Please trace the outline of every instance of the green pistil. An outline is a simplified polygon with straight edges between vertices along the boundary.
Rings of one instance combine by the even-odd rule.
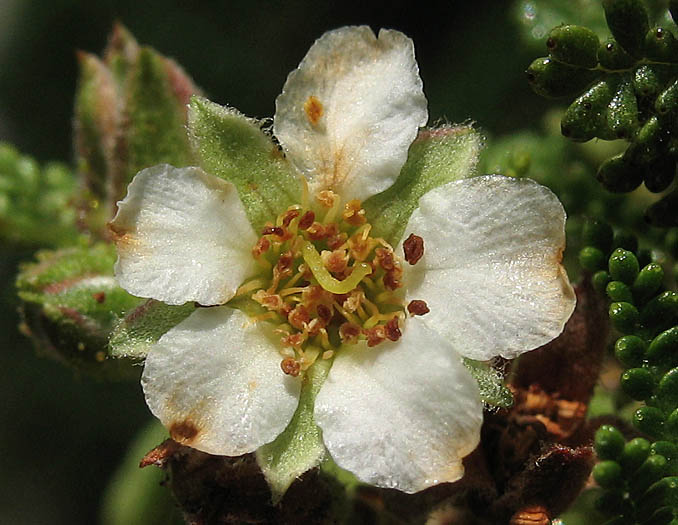
[[[328,270],[324,265],[321,257],[311,242],[306,241],[302,247],[302,255],[310,270],[320,286],[327,291],[334,294],[346,294],[356,288],[363,278],[372,273],[372,269],[370,265],[366,263],[359,263],[354,266],[351,275],[342,281],[338,280],[332,276]]]

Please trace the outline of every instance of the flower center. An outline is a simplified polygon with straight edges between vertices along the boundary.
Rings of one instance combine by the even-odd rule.
[[[406,305],[402,296],[403,261],[385,239],[370,236],[372,227],[366,220],[365,211],[357,199],[343,203],[338,195],[328,190],[319,192],[311,204],[304,190],[304,204],[291,206],[275,220],[275,224],[267,224],[251,253],[264,274],[241,285],[236,296],[249,296],[267,311],[255,317],[256,321],[269,321],[276,324],[276,333],[280,335],[283,372],[295,376],[309,367],[318,359],[330,359],[342,344],[355,344],[364,339],[370,348],[386,340],[397,341],[401,336],[402,325],[408,315],[423,315],[429,311],[425,301],[415,300]],[[414,265],[423,256],[423,240],[412,234],[404,243],[405,260]]]

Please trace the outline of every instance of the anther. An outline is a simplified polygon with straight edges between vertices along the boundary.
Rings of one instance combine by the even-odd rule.
[[[429,312],[430,310],[427,305],[425,301],[421,300],[412,300],[407,307],[408,312],[412,315],[423,315]]]
[[[281,363],[281,368],[284,373],[291,376],[296,377],[299,375],[301,367],[299,363],[295,359],[291,358],[284,358]]]
[[[344,209],[342,216],[343,220],[349,224],[353,226],[360,226],[366,222],[365,211],[361,206],[361,202],[357,199],[353,199],[345,204]]]
[[[298,210],[294,209],[292,210],[288,210],[284,215],[282,221],[282,223],[284,227],[288,227],[291,222],[294,218],[298,217],[300,213]]]
[[[415,264],[420,260],[424,253],[424,242],[422,238],[414,234],[410,234],[410,236],[405,240],[403,244],[403,248],[405,256],[405,260],[411,265]]]
[[[347,344],[353,344],[357,342],[358,338],[361,333],[361,329],[358,325],[348,322],[344,322],[339,328],[339,335],[342,343]]]
[[[398,318],[399,317],[395,316],[391,319],[384,325],[386,338],[392,341],[396,341],[402,336],[402,332],[400,330],[399,325]]]
[[[301,218],[298,225],[300,230],[304,230],[306,229],[314,223],[315,219],[315,213],[312,211],[307,211]]]
[[[284,235],[284,229],[280,227],[270,226],[263,228],[261,235],[263,236],[268,235],[275,235],[279,237],[283,237]]]
[[[326,326],[332,318],[332,310],[327,306],[323,304],[319,304],[317,307],[317,312],[319,317],[324,323]]]

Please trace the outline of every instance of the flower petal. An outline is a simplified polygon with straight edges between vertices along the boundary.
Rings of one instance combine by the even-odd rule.
[[[301,383],[300,379],[285,375],[280,368],[281,359],[267,325],[252,322],[244,313],[226,306],[200,309],[161,337],[146,359],[142,383],[148,406],[169,430],[174,440],[211,454],[234,456],[250,452],[273,440],[285,429],[297,407]]]
[[[309,178],[312,190],[332,189],[346,198],[364,199],[387,188],[395,181],[407,157],[408,148],[417,135],[418,128],[426,124],[428,118],[426,102],[411,40],[398,31],[381,29],[378,40],[368,26],[342,28],[328,32],[315,42],[297,69],[289,75],[282,92],[276,101],[274,132],[292,163]]]
[[[438,483],[454,481],[461,478],[464,470],[461,460],[478,445],[483,410],[477,384],[450,345],[416,319],[409,319],[404,328],[403,338],[396,343],[385,342],[374,348],[366,348],[364,343],[350,347],[343,347],[338,353],[330,373],[315,402],[315,420],[322,430],[325,443],[331,455],[339,466],[352,472],[363,481],[380,487],[393,488],[412,493]]]
[[[558,199],[551,191],[531,180],[494,176],[484,176],[450,183],[433,190],[420,199],[420,207],[412,214],[405,232],[405,238],[412,232],[424,239],[424,256],[414,267],[409,266],[406,277],[408,299],[424,299],[431,310],[421,318],[430,327],[449,340],[458,352],[473,359],[486,360],[500,354],[508,359],[547,343],[561,333],[574,308],[575,296],[561,262],[565,241],[565,213]]]
[[[233,185],[218,178],[206,174],[197,168],[175,168],[165,164],[143,170],[137,174],[129,186],[127,197],[118,203],[119,210],[110,225],[118,250],[118,260],[115,266],[115,273],[121,286],[133,295],[152,298],[174,305],[193,300],[205,305],[223,304],[231,298],[240,284],[256,270],[250,253],[256,237]]]

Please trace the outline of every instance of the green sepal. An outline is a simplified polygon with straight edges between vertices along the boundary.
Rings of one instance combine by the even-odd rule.
[[[614,37],[627,52],[633,56],[638,57],[642,56],[645,38],[649,25],[648,15],[644,5],[641,0],[603,0],[602,2],[608,26]]]
[[[513,396],[511,392],[504,383],[503,374],[485,362],[477,361],[466,358],[464,358],[463,363],[477,382],[480,390],[480,396],[483,403],[492,407],[503,408],[508,408],[512,406],[514,402]]]
[[[307,471],[319,465],[326,453],[320,428],[314,423],[313,412],[315,399],[331,368],[332,360],[320,360],[308,369],[303,378],[302,388],[298,407],[286,429],[273,442],[259,448],[256,452],[256,459],[271,489],[273,504],[278,504],[293,481]]]
[[[16,245],[27,246],[57,247],[71,245],[77,241],[79,234],[77,227],[77,212],[72,203],[78,190],[76,181],[70,169],[61,164],[51,163],[42,167],[32,158],[22,155],[14,148],[6,144],[0,143],[0,241]]]
[[[394,246],[400,240],[411,214],[416,208],[419,200],[425,193],[444,184],[471,176],[475,170],[483,141],[481,135],[470,126],[444,126],[439,128],[422,130],[417,138],[410,147],[407,160],[394,184],[382,193],[372,196],[363,203],[367,219],[373,226],[371,235],[383,238]]]
[[[596,34],[586,27],[575,25],[561,25],[551,30],[547,43],[547,47],[551,56],[555,59],[566,64],[588,68],[594,68],[597,64],[597,53],[599,44],[599,40]]]
[[[526,71],[527,78],[532,88],[537,94],[549,98],[559,98],[574,94],[582,90],[595,79],[599,73],[586,69],[568,65],[557,61],[549,57],[535,59]]]
[[[614,38],[610,38],[602,43],[599,48],[597,57],[600,64],[603,68],[610,70],[624,70],[628,69],[634,65],[636,60],[627,53],[617,42]]]
[[[630,80],[627,79],[622,81],[608,106],[606,115],[607,125],[615,138],[631,139],[638,127],[638,107],[636,97]]]
[[[127,311],[137,306],[142,300],[132,296],[119,287],[113,276],[113,266],[116,256],[114,246],[101,243],[90,246],[83,246],[54,252],[50,251],[38,252],[37,262],[23,265],[17,280],[17,285],[24,322],[24,332],[36,342],[38,350],[43,350],[63,362],[95,376],[110,379],[137,378],[139,371],[123,360],[112,360],[108,358],[108,339],[112,329]]]
[[[651,60],[663,62],[674,62],[678,61],[678,43],[674,35],[668,28],[657,27],[649,30],[646,35],[645,40],[645,56]]]
[[[121,23],[115,22],[110,35],[108,44],[103,54],[105,64],[109,67],[114,79],[120,90],[124,90],[125,86],[130,70],[136,62],[138,57],[140,47],[132,34]]]
[[[564,136],[572,140],[582,142],[587,141],[595,137],[606,139],[614,138],[612,133],[608,128],[606,116],[607,107],[615,93],[618,82],[618,75],[603,79],[592,86],[569,106],[561,122],[561,131]]]
[[[162,335],[188,317],[196,308],[195,304],[191,302],[178,306],[168,305],[159,301],[149,299],[127,313],[127,315],[116,324],[112,331],[109,342],[109,356],[116,358],[128,358],[136,361],[143,360],[150,349]]]
[[[241,114],[237,110],[219,105],[197,95],[191,99],[188,117],[188,132],[196,155],[201,165],[208,173],[222,178],[234,184],[244,205],[248,217],[255,230],[259,230],[289,206],[300,202],[301,197],[300,193],[301,185],[290,165],[268,135],[262,131],[260,123]]]
[[[176,80],[171,77],[170,62],[150,48],[142,47],[138,54],[137,61],[129,71],[126,87],[125,106],[125,131],[128,161],[122,180],[113,181],[115,199],[122,198],[126,186],[138,171],[162,162],[178,167],[184,167],[192,164],[191,150],[185,130],[186,117],[185,96],[178,96],[172,83]]]

